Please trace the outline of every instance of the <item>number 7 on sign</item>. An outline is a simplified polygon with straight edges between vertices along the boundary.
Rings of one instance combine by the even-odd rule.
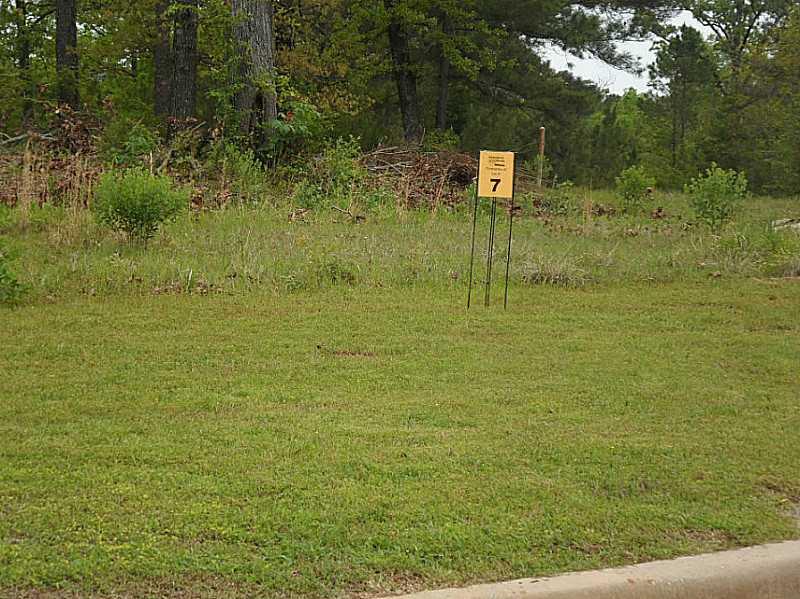
[[[513,195],[514,169],[515,155],[511,152],[497,152],[483,151],[480,156],[479,177],[479,188],[478,193],[479,197],[495,199],[511,199]]]

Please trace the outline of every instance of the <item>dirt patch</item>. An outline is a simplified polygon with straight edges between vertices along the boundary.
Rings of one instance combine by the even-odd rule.
[[[355,585],[348,589],[345,596],[357,599],[370,599],[390,595],[400,595],[418,592],[428,589],[428,581],[418,574],[414,573],[393,571],[382,573],[366,582]]]
[[[770,494],[777,496],[782,499],[790,502],[796,505],[800,505],[800,486],[796,483],[789,482],[775,477],[763,477],[760,482],[760,486]]]
[[[798,530],[800,531],[800,486],[796,483],[791,483],[772,477],[767,477],[760,481],[761,487],[770,495],[776,498],[786,509],[782,509],[796,524]]]
[[[728,531],[718,530],[690,530],[683,531],[682,536],[700,545],[707,546],[711,546],[717,548],[727,548],[737,546],[737,540],[735,536]]]

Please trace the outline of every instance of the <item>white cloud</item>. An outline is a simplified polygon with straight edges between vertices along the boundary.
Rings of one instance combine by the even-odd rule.
[[[620,49],[629,53],[638,58],[644,70],[640,76],[614,68],[598,59],[584,59],[578,58],[558,48],[549,45],[543,56],[550,62],[551,67],[558,71],[566,70],[583,79],[589,80],[595,83],[600,87],[613,93],[620,94],[631,88],[641,91],[646,91],[648,87],[647,65],[651,65],[655,58],[651,41],[644,42],[625,42],[618,45]],[[707,36],[709,31],[694,19],[690,12],[684,11],[670,22],[675,25],[687,24],[703,32]]]

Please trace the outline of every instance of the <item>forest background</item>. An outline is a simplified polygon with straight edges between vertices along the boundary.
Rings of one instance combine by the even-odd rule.
[[[0,9],[0,142],[7,144],[34,130],[46,137],[54,129],[90,127],[94,146],[113,160],[174,142],[192,131],[191,153],[208,154],[223,145],[248,152],[268,170],[301,164],[337,139],[354,137],[362,149],[399,144],[474,152],[482,148],[515,150],[534,160],[540,125],[549,128],[547,169],[562,180],[593,187],[608,187],[627,166],[642,165],[663,188],[679,188],[712,163],[746,173],[753,191],[783,195],[797,192],[800,182],[800,12],[791,0],[624,0],[569,2],[562,0],[386,0],[367,2],[348,0],[82,0],[5,0]],[[643,67],[619,45],[626,40],[652,40],[656,60],[649,67],[650,91],[612,94],[566,72],[556,72],[544,57],[549,46],[633,71]],[[679,11],[690,11],[709,36],[691,27],[669,25]]]

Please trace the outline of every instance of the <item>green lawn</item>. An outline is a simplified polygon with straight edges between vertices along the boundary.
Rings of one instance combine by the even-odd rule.
[[[702,276],[662,283],[620,282],[569,289],[513,283],[511,308],[463,310],[463,284],[360,285],[291,293],[275,292],[207,296],[114,294],[92,298],[73,294],[0,312],[0,596],[66,588],[65,593],[330,597],[351,594],[365,595],[621,564],[800,536],[792,514],[800,496],[800,282],[788,280]]]

